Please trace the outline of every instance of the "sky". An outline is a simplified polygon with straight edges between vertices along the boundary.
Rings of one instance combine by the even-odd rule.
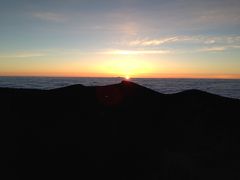
[[[43,0],[39,1],[31,0],[0,0],[0,76],[44,76],[111,77],[123,76],[156,78],[160,77],[185,78],[240,78],[240,0],[134,0]]]

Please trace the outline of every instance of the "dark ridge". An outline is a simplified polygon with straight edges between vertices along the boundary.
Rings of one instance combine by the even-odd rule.
[[[126,89],[124,90],[129,91],[131,89],[135,89],[137,91],[150,91],[153,93],[153,92],[158,93],[150,89],[139,85],[135,83],[130,81],[125,81],[125,80],[120,83],[111,85],[99,86],[86,86],[79,84],[72,85],[60,88],[54,89],[51,90],[66,91],[76,91],[81,90],[85,88],[104,88],[106,89],[117,88]]]
[[[61,90],[75,90],[73,91],[87,87],[81,84],[75,84],[73,85],[67,86],[55,89],[51,89],[54,90],[58,90],[56,89]]]
[[[123,81],[118,84],[103,86],[90,86],[76,85],[50,90],[15,89],[5,88],[0,88],[0,107],[3,144],[2,144],[4,171],[9,179],[92,179],[117,179],[121,180],[146,179],[204,179],[240,179],[240,128],[239,124],[240,116],[240,100],[223,97],[198,90],[191,90],[169,95],[162,94],[129,81]]]
[[[187,96],[202,96],[200,97],[206,96],[211,97],[209,96],[215,97],[219,97],[223,98],[222,96],[214,94],[200,90],[194,89],[189,89],[191,90],[186,90],[175,94],[178,94],[176,95],[182,96],[186,95]]]

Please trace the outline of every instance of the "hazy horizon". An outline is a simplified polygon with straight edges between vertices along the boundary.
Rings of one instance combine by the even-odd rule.
[[[0,75],[0,78],[5,78],[3,77],[10,78],[87,78],[85,79],[90,78],[100,78],[98,79],[105,78],[117,78],[126,79],[131,81],[131,79],[199,79],[220,80],[240,80],[240,78],[236,77],[231,77],[207,76],[192,77],[188,76],[178,76],[180,77],[174,76],[168,76],[150,77],[130,77],[126,78],[126,76],[55,76],[41,75],[43,76],[35,75]]]
[[[31,0],[2,0],[0,8],[0,76],[82,77],[122,77],[129,76],[135,78],[201,78],[240,79],[240,0],[204,0],[200,1],[194,0],[173,0],[169,1],[157,0],[91,0],[43,0],[38,2]]]

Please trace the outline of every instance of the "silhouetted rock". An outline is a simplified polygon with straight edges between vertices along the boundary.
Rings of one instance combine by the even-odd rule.
[[[124,81],[118,84],[106,86],[88,87],[81,85],[77,85],[51,90],[13,89],[5,88],[0,88],[0,105],[2,134],[3,140],[4,158],[2,162],[5,166],[8,179],[101,179],[132,179],[205,179],[240,179],[240,128],[239,124],[240,116],[240,100],[223,97],[197,90],[190,90],[170,95],[158,93],[152,90],[128,81]]]

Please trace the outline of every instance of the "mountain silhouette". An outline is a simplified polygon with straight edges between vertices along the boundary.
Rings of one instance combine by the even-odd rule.
[[[173,94],[162,94],[129,81],[123,81],[118,84],[103,86],[90,86],[76,85],[50,90],[22,89],[0,88],[0,107],[3,144],[2,162],[7,170],[3,170],[9,179],[114,179],[118,180],[149,179],[240,179],[240,173],[240,128],[239,124],[240,118],[240,100],[220,96],[197,90],[189,90]]]

